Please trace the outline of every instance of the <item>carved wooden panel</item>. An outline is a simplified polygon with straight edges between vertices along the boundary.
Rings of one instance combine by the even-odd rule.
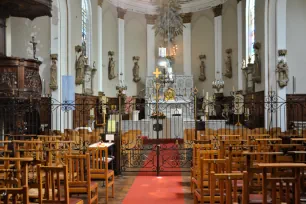
[[[265,100],[264,91],[259,91],[261,92],[257,92],[246,94],[244,96],[244,100],[245,108],[249,108],[250,112],[250,115],[249,120],[244,122],[246,126],[250,127],[251,128],[257,128],[264,127],[264,123],[265,103],[264,104]]]
[[[90,111],[93,107],[96,110],[98,106],[97,105],[99,102],[98,96],[92,96],[77,94],[75,94],[75,109],[73,112],[73,127],[75,128],[80,127],[84,127],[88,126],[88,122],[90,119]]]
[[[287,103],[286,107],[287,117],[287,124],[288,128],[290,127],[294,120],[295,121],[306,121],[306,94],[288,94],[287,97]]]

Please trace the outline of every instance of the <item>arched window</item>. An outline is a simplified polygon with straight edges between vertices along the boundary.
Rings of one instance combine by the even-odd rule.
[[[254,50],[253,46],[255,42],[255,0],[247,0],[246,7],[246,55],[247,61],[250,56],[251,58],[251,62],[254,62]]]
[[[82,47],[83,45],[85,55],[88,57],[89,61],[90,64],[91,60],[91,10],[90,1],[88,0],[82,0]]]

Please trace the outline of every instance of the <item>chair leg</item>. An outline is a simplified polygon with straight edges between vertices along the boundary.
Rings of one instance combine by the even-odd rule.
[[[98,204],[98,186],[96,189],[96,198],[97,196],[96,200],[96,204]]]
[[[108,178],[106,178],[105,180],[105,184],[106,192],[105,190],[106,194],[106,203],[108,203]]]
[[[193,201],[194,199],[194,204],[198,204],[197,196],[194,194],[193,199],[194,197]]]
[[[112,183],[113,181],[112,188],[112,198],[114,198],[114,174],[112,177]]]

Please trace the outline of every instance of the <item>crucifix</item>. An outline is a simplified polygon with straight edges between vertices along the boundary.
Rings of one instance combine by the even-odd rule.
[[[159,78],[159,75],[162,74],[157,67],[154,73],[153,71],[153,75],[154,74],[156,78]]]
[[[29,42],[33,45],[33,57],[36,61],[38,58],[36,58],[36,48],[37,42],[35,42],[35,36],[32,36],[32,41]]]

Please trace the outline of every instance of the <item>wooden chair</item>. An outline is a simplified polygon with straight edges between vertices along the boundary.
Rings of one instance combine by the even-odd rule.
[[[65,162],[68,166],[68,183],[69,193],[72,194],[83,193],[87,193],[87,203],[89,204],[94,203],[98,204],[98,185],[96,182],[92,182],[91,179],[91,172],[87,170],[91,169],[90,168],[90,157],[88,153],[84,154],[86,155],[66,155],[65,160],[67,162]],[[86,171],[86,176],[85,174]]]
[[[76,198],[71,198],[69,197],[68,188],[68,173],[67,166],[58,167],[48,166],[44,166],[38,165],[38,169],[39,189],[39,203],[42,204],[46,203],[59,204],[83,204],[83,200]],[[61,182],[59,181],[63,180],[63,192],[62,189]],[[61,173],[65,179],[61,179],[60,177]]]
[[[210,179],[210,175],[211,171],[217,172],[220,173],[224,173],[226,172],[226,168],[228,165],[228,161],[225,159],[200,159],[200,172],[197,176],[197,187],[194,191],[194,203],[198,203],[199,202],[202,204],[206,202],[210,201],[210,194],[209,194],[211,186]]]
[[[200,158],[200,151],[198,150],[212,150],[213,146],[210,144],[194,144],[193,147],[192,165],[191,170],[191,175],[190,179],[191,185],[191,193],[193,193],[194,187],[193,183],[192,181],[197,178],[196,177],[197,172],[199,172],[199,168],[200,162],[199,164]]]
[[[0,195],[1,193],[0,199],[0,203],[9,204],[15,204],[19,203],[24,204],[29,204],[28,186],[24,186],[21,188],[0,188]]]
[[[248,179],[247,172],[239,173],[222,173],[216,174],[215,172],[211,172],[210,177],[211,188],[210,189],[210,204],[213,204],[217,202],[220,203],[224,203],[224,200],[226,204],[238,203],[239,198],[239,194],[237,185],[237,181],[242,180],[243,180],[242,197],[239,203],[246,204],[248,204]],[[218,189],[218,192],[215,190]],[[218,193],[218,196],[215,195]]]
[[[112,198],[114,198],[114,171],[109,169],[108,170],[108,165],[112,160],[113,159],[108,157],[108,148],[106,147],[99,147],[95,148],[91,147],[92,148],[88,148],[88,153],[90,154],[91,160],[91,166],[90,171],[91,175],[91,179],[101,179],[105,180],[105,184],[106,188],[105,187],[106,195],[106,204],[108,201],[108,188],[112,186]]]

